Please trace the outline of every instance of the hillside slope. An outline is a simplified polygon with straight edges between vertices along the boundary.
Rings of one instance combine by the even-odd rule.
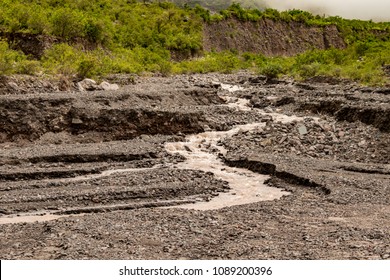
[[[76,82],[86,77],[100,78],[112,74],[133,74],[158,73],[163,75],[189,73],[230,72],[240,69],[250,69],[262,74],[276,77],[284,75],[303,78],[320,75],[341,77],[365,83],[383,85],[388,80],[383,69],[390,64],[390,23],[375,23],[370,21],[348,20],[337,17],[326,17],[316,16],[302,10],[280,11],[272,9],[246,9],[236,3],[216,13],[197,5],[193,7],[186,6],[180,7],[171,2],[110,0],[88,1],[64,0],[55,1],[41,0],[39,6],[35,1],[15,0],[0,1],[0,75],[24,74],[31,75],[43,74],[64,76]]]
[[[327,49],[331,47],[342,49],[346,47],[342,34],[338,30],[336,26],[332,25],[323,27],[317,26],[308,26],[302,23],[294,22],[275,21],[268,19],[264,19],[258,22],[243,21],[233,18],[209,23],[203,23],[203,36],[202,47],[203,51],[220,51],[231,50],[241,52],[246,52],[261,53],[267,56],[292,56],[314,48],[317,49]],[[45,50],[50,49],[53,45],[65,41],[52,36],[37,35],[22,33],[0,33],[0,36],[10,42],[10,45],[26,54],[38,59],[44,55]],[[171,50],[173,58],[184,59],[189,58],[194,53],[188,52],[180,53],[180,51]],[[86,49],[96,48],[96,44],[92,44],[85,40],[83,41],[77,40],[83,44]]]

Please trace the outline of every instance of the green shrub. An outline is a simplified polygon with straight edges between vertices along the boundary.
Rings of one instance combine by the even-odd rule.
[[[41,71],[41,65],[39,61],[33,60],[22,60],[17,64],[15,72],[19,74],[34,75]]]
[[[90,41],[95,43],[104,41],[105,33],[104,34],[105,25],[104,23],[93,19],[87,19],[85,23],[84,24],[84,33],[87,39]]]
[[[49,21],[47,17],[48,15],[38,9],[37,10],[31,11],[31,15],[28,19],[27,23],[28,27],[28,30],[33,34],[49,34],[51,30],[51,26]]]
[[[277,78],[278,76],[284,72],[284,70],[282,66],[276,63],[270,62],[264,66],[260,68],[258,73],[265,76],[270,79]]]
[[[196,14],[202,18],[205,22],[210,22],[211,18],[211,16],[210,11],[206,9],[199,5],[196,5],[194,9],[195,13]]]
[[[65,43],[54,45],[54,46],[46,51],[42,59],[42,64],[48,71],[52,73],[61,74],[65,76],[69,76],[76,75],[78,71],[78,64],[79,60],[83,58],[84,54],[83,52],[76,49],[72,47]]]
[[[52,23],[52,28],[53,34],[61,37],[67,39],[78,37],[83,37],[84,33],[83,27],[84,17],[82,13],[76,10],[68,8],[61,8],[56,10],[55,10],[53,14],[51,19]]]
[[[97,62],[95,59],[91,58],[84,58],[86,59],[82,59],[78,64],[77,71],[77,76],[81,79],[83,79],[87,77],[91,77],[94,75],[94,71],[96,71],[97,63]]]
[[[302,78],[306,78],[313,77],[319,75],[321,67],[321,64],[317,62],[314,62],[310,64],[305,64],[300,66],[297,70],[298,75]]]
[[[212,14],[205,8],[189,5],[182,9],[177,8],[174,4],[163,1],[107,0],[42,0],[38,1],[24,0],[2,0],[0,4],[0,30],[4,32],[17,32],[53,35],[58,36],[60,41],[69,44],[58,44],[47,50],[40,61],[30,60],[21,53],[10,49],[6,43],[0,41],[0,73],[18,73],[33,74],[42,70],[46,72],[71,76],[88,77],[103,75],[107,73],[127,73],[160,72],[165,75],[172,73],[183,73],[232,72],[239,69],[254,69],[270,77],[275,77],[286,74],[299,78],[305,78],[317,75],[326,75],[347,78],[370,84],[382,84],[389,80],[382,71],[382,66],[390,63],[390,23],[376,23],[371,21],[347,20],[337,17],[314,16],[308,12],[296,10],[282,12],[272,9],[265,9],[260,5],[254,6],[253,1],[246,0],[232,1],[217,0],[213,1],[190,1],[191,3],[202,3],[207,7],[215,7],[222,12]],[[293,21],[321,27],[334,23],[348,44],[348,49],[312,50],[291,58],[267,58],[261,54],[239,53],[238,51],[205,53],[204,57],[175,63],[170,60],[170,52],[193,54],[202,51],[202,23],[215,21],[233,17],[243,21],[258,21],[265,18],[288,22]],[[73,45],[88,40],[91,44],[87,44],[88,50],[92,46],[103,46],[93,50],[86,51]],[[246,9],[242,7],[253,7],[262,9]],[[190,2],[175,0],[181,4]]]
[[[16,72],[17,70],[18,63],[25,61],[26,59],[25,55],[17,51],[16,51],[9,49],[8,43],[4,41],[0,41],[0,75],[11,74]]]
[[[163,61],[160,61],[158,65],[159,65],[159,73],[166,77],[170,75],[171,74],[173,70],[173,66],[171,62],[162,60]]]
[[[345,78],[357,81],[365,84],[376,85],[384,84],[389,80],[382,71],[382,66],[390,63],[390,42],[358,42],[344,50],[331,49],[327,50],[314,50],[295,56],[291,69],[291,74],[299,78],[306,78],[318,75],[332,76]]]

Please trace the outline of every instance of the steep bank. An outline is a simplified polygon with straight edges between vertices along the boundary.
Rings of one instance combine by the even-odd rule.
[[[0,144],[4,141],[15,141],[19,139],[36,140],[48,133],[69,133],[73,135],[84,135],[92,133],[100,136],[105,140],[116,140],[131,139],[143,134],[158,134],[197,133],[203,131],[202,122],[204,118],[201,112],[186,108],[190,106],[221,103],[213,89],[208,90],[196,88],[189,89],[171,90],[162,94],[157,90],[150,90],[145,93],[138,90],[116,92],[115,96],[110,92],[99,92],[82,95],[77,93],[16,95],[11,96],[5,95],[0,97]],[[187,107],[179,112],[179,108],[186,106]],[[161,91],[163,86],[158,87]]]
[[[241,21],[235,18],[232,18],[203,24],[203,36],[202,47],[204,51],[213,51],[236,50],[240,52],[245,52],[262,53],[267,56],[274,56],[279,55],[292,56],[314,48],[319,49],[326,49],[333,47],[342,49],[346,47],[343,37],[335,25],[322,26],[309,26],[304,23],[298,22],[294,22],[276,21],[268,19],[263,19],[257,22],[247,21]],[[55,44],[64,42],[63,39],[53,36],[48,36],[20,33],[6,33],[2,32],[0,37],[8,41],[13,48],[21,51],[25,54],[40,59],[46,50],[51,48]],[[190,52],[183,52],[171,50],[171,54],[172,58],[181,60],[197,54]],[[86,49],[92,49],[98,45],[91,44],[84,40],[73,40],[72,44],[82,45]]]
[[[207,51],[213,51],[236,50],[240,52],[247,52],[262,53],[268,56],[284,55],[290,56],[295,55],[314,48],[319,49],[327,49],[331,47],[340,48],[345,48],[346,44],[341,34],[335,25],[331,25],[323,27],[317,26],[309,26],[303,23],[297,22],[274,21],[269,19],[263,19],[257,22],[247,21],[242,21],[232,18],[227,20],[219,21],[204,25],[203,49]]]

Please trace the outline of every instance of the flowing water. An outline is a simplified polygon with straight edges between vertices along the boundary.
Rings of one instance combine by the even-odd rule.
[[[265,181],[270,178],[268,176],[252,172],[246,169],[229,167],[224,164],[219,155],[225,155],[227,151],[220,145],[220,141],[237,133],[262,129],[266,125],[263,123],[250,123],[252,124],[239,125],[228,131],[218,131],[206,132],[194,135],[188,136],[185,142],[166,143],[165,149],[172,154],[177,153],[185,157],[185,161],[175,165],[176,168],[185,169],[195,169],[213,173],[215,177],[229,183],[230,191],[226,193],[222,193],[207,202],[201,202],[194,204],[188,204],[173,206],[175,208],[182,208],[200,210],[211,210],[225,207],[245,204],[267,200],[280,199],[283,195],[287,195],[290,193],[279,189],[265,185]],[[233,97],[221,94],[220,97],[226,101],[226,106],[241,111],[248,111],[253,109],[249,107],[249,101],[245,99]],[[261,110],[256,110],[261,114],[265,116],[271,116],[273,120],[287,123],[293,121],[302,121],[303,118],[275,113],[267,113]],[[242,90],[243,88],[235,85],[221,84],[221,88],[231,93]]]
[[[246,169],[229,167],[225,165],[219,157],[219,154],[224,155],[226,152],[224,148],[218,145],[218,142],[224,138],[231,136],[241,131],[248,131],[261,128],[265,124],[261,123],[250,124],[238,126],[231,130],[220,132],[207,132],[187,137],[187,142],[166,143],[165,147],[167,151],[173,154],[178,153],[187,159],[183,162],[175,165],[176,168],[185,169],[194,169],[213,173],[217,178],[228,182],[231,189],[228,193],[222,193],[207,202],[201,202],[194,204],[179,205],[173,207],[201,210],[209,210],[261,201],[279,199],[281,196],[289,194],[280,189],[267,186],[263,183],[270,177],[268,176],[252,172]]]
[[[188,136],[185,142],[181,142],[165,143],[165,150],[172,154],[176,153],[185,157],[186,161],[170,166],[173,168],[199,170],[206,172],[212,172],[216,178],[228,182],[230,188],[230,192],[222,193],[208,201],[202,201],[195,203],[178,205],[169,207],[203,210],[211,210],[226,207],[268,200],[278,199],[290,193],[279,189],[265,185],[265,181],[270,178],[268,175],[264,175],[252,172],[246,169],[229,167],[224,164],[221,158],[227,152],[220,143],[221,140],[241,132],[260,130],[266,125],[263,123],[250,123],[252,124],[239,125],[228,131],[212,131]],[[250,108],[248,100],[221,94],[220,97],[226,100],[225,106],[242,111],[255,110],[260,114],[266,116],[271,116],[274,121],[279,121],[285,123],[296,121],[303,121],[303,118],[275,113],[266,112],[262,110]],[[0,224],[26,222],[31,222],[48,221],[72,215],[56,215],[56,212],[47,213],[34,213],[19,215],[8,215],[0,218]],[[142,171],[147,171],[162,167],[160,164],[150,168],[136,168],[107,170],[97,174],[86,175],[69,178],[61,179],[61,181],[81,181],[99,178],[109,176],[115,176],[116,173],[124,173]],[[221,88],[231,93],[243,89],[242,87],[234,85],[221,84]]]

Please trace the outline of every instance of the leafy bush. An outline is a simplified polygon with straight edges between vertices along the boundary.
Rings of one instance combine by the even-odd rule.
[[[194,9],[194,12],[198,15],[206,22],[210,22],[211,20],[211,16],[210,11],[197,4]]]
[[[246,53],[244,57],[233,51],[225,51],[220,53],[214,52],[206,53],[203,57],[181,62],[174,63],[172,73],[206,73],[215,72],[230,73],[236,70],[243,69],[253,68],[255,66],[255,62],[260,61],[264,56],[260,55]]]
[[[8,43],[4,41],[0,41],[0,75],[11,74],[17,72],[17,64],[26,60],[26,56],[19,52],[9,49]]]
[[[51,31],[51,26],[46,13],[41,10],[38,9],[31,11],[30,16],[28,19],[27,24],[29,32],[33,34],[49,34]]]
[[[19,74],[33,75],[37,73],[42,70],[40,62],[35,60],[22,60],[16,65],[15,70],[15,72]]]
[[[76,37],[81,37],[84,35],[83,30],[83,25],[84,17],[82,13],[72,9],[68,8],[60,8],[62,9],[55,10],[51,19],[52,25],[53,34],[59,36],[63,38],[68,39]]]
[[[52,73],[61,74],[65,76],[69,76],[76,75],[78,72],[80,61],[82,61],[85,55],[82,51],[78,50],[75,48],[68,45],[68,44],[63,43],[55,45],[51,48],[46,51],[42,59],[42,64],[48,71]]]
[[[279,75],[284,73],[285,71],[285,69],[283,69],[283,66],[275,62],[269,61],[264,66],[260,67],[258,73],[265,76],[270,79],[273,79],[278,77]]]

